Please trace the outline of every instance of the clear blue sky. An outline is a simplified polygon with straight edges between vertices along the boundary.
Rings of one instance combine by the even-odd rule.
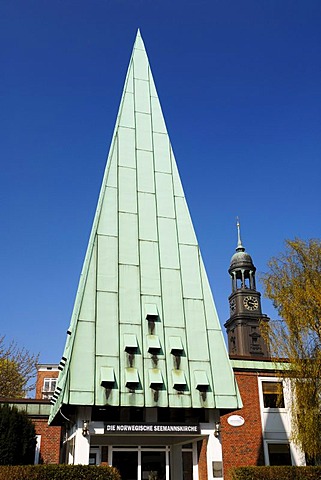
[[[142,32],[186,194],[222,324],[229,316],[227,297],[230,293],[229,262],[236,246],[235,217],[240,216],[243,242],[260,272],[265,271],[268,258],[282,251],[285,237],[320,238],[321,197],[320,193],[321,109],[321,0],[76,0],[0,0],[0,7],[0,163],[0,219],[1,223],[0,332],[32,351],[41,353],[41,361],[54,363],[60,360],[95,208],[124,80],[137,28]],[[263,311],[273,317],[277,316],[269,302],[263,299]]]

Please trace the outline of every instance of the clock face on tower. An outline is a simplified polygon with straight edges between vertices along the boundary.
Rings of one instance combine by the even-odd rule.
[[[243,300],[243,304],[246,309],[253,311],[258,309],[258,301],[256,297],[252,296],[245,296]]]

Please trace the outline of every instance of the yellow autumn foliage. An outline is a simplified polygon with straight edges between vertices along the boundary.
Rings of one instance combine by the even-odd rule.
[[[300,239],[286,240],[285,252],[271,259],[268,264],[269,271],[262,276],[265,289],[265,295],[272,300],[280,316],[280,320],[273,320],[267,325],[262,325],[263,333],[269,343],[271,354],[276,358],[289,360],[290,369],[285,372],[291,380],[295,397],[292,406],[292,433],[293,439],[302,449],[310,460],[319,461],[321,452],[321,303],[321,241],[314,239],[306,241]]]

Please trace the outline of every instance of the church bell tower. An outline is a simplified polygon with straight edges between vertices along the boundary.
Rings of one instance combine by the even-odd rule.
[[[236,249],[236,253],[232,256],[229,271],[232,282],[232,292],[229,297],[230,313],[230,317],[224,325],[226,329],[228,338],[228,348],[230,356],[238,356],[258,358],[263,357],[269,357],[268,348],[260,332],[260,322],[269,322],[269,317],[261,312],[261,294],[256,289],[255,274],[256,270],[251,257],[245,250],[242,244],[240,230],[240,224],[237,220],[237,230],[238,240]]]

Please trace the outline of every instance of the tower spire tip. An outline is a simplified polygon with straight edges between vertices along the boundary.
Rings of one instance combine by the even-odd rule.
[[[237,228],[237,233],[238,239],[236,251],[243,251],[245,250],[242,244],[241,238],[240,225],[239,217],[238,216],[236,217],[237,223],[236,222]]]

